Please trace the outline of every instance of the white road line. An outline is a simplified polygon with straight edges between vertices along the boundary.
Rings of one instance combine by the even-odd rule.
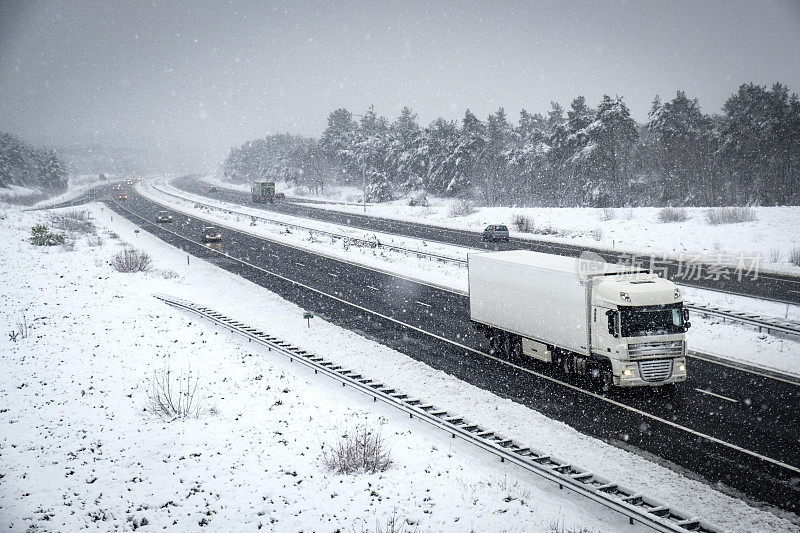
[[[520,366],[425,330],[396,319],[291,279],[253,264],[241,259],[231,258],[254,269],[344,304],[449,344],[464,350],[493,360],[497,362],[580,393],[674,428],[691,434],[750,456],[800,474],[800,468],[791,465],[692,429],[593,392]],[[164,230],[179,238],[197,245],[203,244],[169,230]],[[146,221],[143,217],[124,207],[117,202],[114,202],[117,206]],[[209,250],[215,253],[223,254],[213,249]]]
[[[429,308],[433,307],[429,304],[423,302],[417,301],[414,302],[420,305]]]
[[[377,291],[379,291],[379,289],[375,287],[368,285],[367,287],[372,290]]]
[[[328,275],[335,278],[338,278],[338,275],[334,273],[330,273],[329,271]]]
[[[698,388],[694,388],[696,391],[715,397],[726,400],[733,403],[738,403],[738,400],[731,398],[702,389]]]
[[[295,264],[299,266],[303,267],[307,266],[304,264],[299,262],[295,262]]]

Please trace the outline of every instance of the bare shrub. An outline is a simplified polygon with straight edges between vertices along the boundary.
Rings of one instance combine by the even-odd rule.
[[[26,318],[23,313],[21,320],[17,321],[16,329],[12,329],[9,333],[9,337],[12,342],[16,342],[23,339],[27,338],[29,334],[29,326]]]
[[[72,234],[83,235],[92,235],[96,234],[96,228],[94,224],[89,218],[89,213],[86,211],[72,211],[56,215],[51,217],[51,224],[58,229]]]
[[[658,220],[663,223],[682,222],[686,221],[689,218],[687,210],[684,208],[666,207],[660,210],[658,214]]]
[[[42,224],[37,224],[31,228],[31,237],[30,239],[31,243],[37,246],[54,246],[64,244],[65,240],[65,235],[63,234],[51,232],[48,227]]]
[[[782,249],[778,247],[774,247],[769,250],[768,257],[770,262],[774,263],[778,263],[782,261],[784,256]]]
[[[474,214],[476,211],[474,204],[471,200],[467,199],[462,199],[457,202],[450,205],[449,212],[450,217],[459,217],[468,216]]]
[[[554,227],[549,224],[545,226],[537,226],[532,228],[531,232],[535,234],[544,235],[562,236],[566,236],[567,232]]]
[[[601,241],[603,237],[604,233],[603,228],[598,226],[591,231],[591,235],[595,241]]]
[[[514,214],[512,224],[519,230],[517,231],[529,233],[533,231],[534,227],[532,220],[528,216],[520,214]]]
[[[796,266],[800,266],[800,247],[794,247],[789,253],[789,261],[790,263],[795,265]]]
[[[60,248],[62,252],[71,252],[75,250],[75,241],[71,239],[67,239],[61,246]]]
[[[199,382],[199,375],[193,375],[190,367],[186,373],[175,374],[171,371],[168,360],[164,368],[159,371],[155,371],[149,381],[148,403],[146,409],[150,412],[164,419],[171,420],[182,418],[198,418],[201,413],[201,399],[197,394]]]
[[[104,243],[104,239],[100,236],[99,236],[88,237],[87,242],[88,246],[93,247],[99,247],[103,245]]]
[[[580,526],[566,527],[564,517],[560,518],[556,518],[551,521],[547,524],[546,533],[593,533],[590,529]]]
[[[171,270],[165,269],[158,271],[158,274],[165,279],[174,279],[179,277],[181,276],[177,273]]]
[[[616,218],[616,213],[614,209],[612,208],[604,208],[602,211],[601,215],[601,219],[604,221],[608,221],[612,220]]]
[[[757,220],[757,216],[755,210],[748,206],[746,207],[732,207],[710,208],[705,211],[705,217],[708,224],[713,225],[727,224],[747,222],[752,222]]]
[[[126,273],[147,271],[150,267],[151,263],[151,257],[145,252],[129,248],[127,248],[116,254],[113,259],[112,265],[117,271]]]
[[[398,516],[396,509],[393,509],[391,516],[389,516],[384,524],[380,523],[376,517],[376,519],[374,528],[368,528],[362,524],[361,533],[410,533],[418,531],[418,528],[410,529],[407,527],[411,524],[409,520]]]
[[[337,443],[327,446],[323,450],[323,463],[331,470],[339,474],[370,473],[382,472],[390,467],[392,463],[389,452],[382,438],[380,429],[373,430],[365,425],[359,425],[343,434]]]

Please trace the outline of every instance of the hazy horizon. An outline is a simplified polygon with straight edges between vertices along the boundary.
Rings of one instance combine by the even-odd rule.
[[[779,1],[758,3],[736,2],[669,3],[577,2],[504,3],[464,7],[460,3],[436,2],[429,5],[361,2],[293,4],[291,9],[258,3],[181,3],[8,2],[0,6],[0,128],[32,142],[136,144],[143,148],[174,152],[199,165],[214,165],[231,146],[276,132],[320,136],[329,113],[340,106],[360,114],[372,104],[378,113],[393,119],[404,105],[414,109],[423,125],[440,117],[458,120],[468,108],[482,119],[502,106],[515,123],[520,109],[545,113],[553,100],[566,107],[580,94],[594,107],[604,94],[623,96],[637,122],[643,122],[655,96],[670,100],[678,89],[699,100],[704,113],[716,113],[741,83],[785,83],[793,93],[800,90],[800,2]]]

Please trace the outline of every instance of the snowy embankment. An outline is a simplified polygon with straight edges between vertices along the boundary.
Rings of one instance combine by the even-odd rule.
[[[9,245],[0,259],[0,273],[7,282],[0,300],[0,320],[10,329],[27,320],[28,337],[2,341],[1,411],[0,529],[7,530],[152,529],[238,531],[263,527],[269,530],[328,530],[384,527],[393,514],[408,527],[427,531],[544,530],[556,523],[593,530],[628,530],[622,518],[537,480],[526,479],[471,448],[368,399],[221,330],[162,304],[150,295],[156,291],[182,296],[232,312],[269,331],[335,358],[347,347],[364,359],[386,355],[386,349],[316,320],[306,333],[300,309],[235,276],[197,259],[187,266],[185,254],[145,234],[134,234],[134,226],[96,205],[91,208],[100,231],[78,239],[71,247],[34,247],[24,239],[34,224],[47,221],[45,213],[12,212],[0,222],[0,238]],[[394,465],[381,474],[335,475],[322,464],[321,449],[360,424],[382,432]],[[200,380],[197,396],[203,398],[202,416],[169,423],[147,412],[150,376],[168,366],[175,374],[189,371]],[[117,273],[108,263],[125,241],[147,249],[155,260],[150,273]]]
[[[752,207],[756,221],[728,224],[709,224],[705,216],[709,208],[691,207],[685,209],[687,220],[680,222],[659,222],[660,208],[546,208],[474,207],[472,214],[454,215],[452,209],[460,200],[428,196],[429,206],[407,206],[408,198],[384,203],[367,205],[367,215],[479,232],[489,224],[506,224],[514,237],[598,248],[640,255],[710,262],[736,263],[740,255],[749,259],[760,253],[760,267],[774,272],[800,274],[800,267],[788,261],[792,250],[800,248],[800,232],[793,230],[800,226],[800,208],[795,206],[785,207]],[[353,188],[331,186],[326,194],[313,197],[335,203]],[[361,214],[362,207],[345,203],[316,205],[320,208]],[[517,214],[530,219],[533,233],[519,232],[513,222]],[[219,186],[234,188],[239,187],[213,177],[206,177]]]
[[[157,185],[165,191],[181,195],[188,200],[179,200],[154,188],[152,183],[137,185],[139,192],[176,210],[279,242],[338,259],[403,276],[463,293],[467,292],[466,268],[450,263],[443,263],[398,252],[347,245],[311,235],[306,232],[286,232],[282,226],[261,222],[252,227],[249,216],[263,217],[367,240],[377,238],[381,242],[462,259],[469,253],[476,250],[367,231],[270,212],[197,196],[176,189],[168,185]],[[692,321],[693,326],[688,335],[689,346],[693,350],[781,372],[800,375],[800,340],[796,337],[769,334],[757,331],[751,327],[694,314]],[[684,287],[687,299],[695,303],[739,310],[769,316],[785,316],[800,320],[800,307],[706,290]],[[228,214],[212,209],[199,208],[193,200],[235,211],[241,215]]]
[[[11,210],[0,223],[0,238],[8,244],[0,258],[0,273],[7,282],[0,297],[0,321],[14,329],[24,314],[30,326],[28,338],[3,341],[0,409],[2,473],[0,484],[0,528],[60,530],[129,528],[241,530],[262,526],[268,530],[363,530],[385,523],[393,513],[419,531],[530,531],[609,530],[632,531],[625,521],[588,502],[524,474],[438,432],[219,329],[160,303],[149,295],[158,291],[198,302],[343,365],[458,413],[519,441],[647,493],[734,531],[800,531],[797,525],[639,457],[589,437],[522,406],[461,382],[399,353],[316,318],[307,329],[301,309],[236,276],[172,248],[98,205],[91,206],[98,235],[82,237],[71,247],[34,248],[25,238],[33,224],[47,221],[47,214]],[[381,429],[394,465],[379,474],[337,475],[324,468],[320,450],[358,423]],[[149,376],[168,365],[176,373],[190,370],[199,380],[204,412],[200,418],[166,422],[146,412]],[[150,273],[120,274],[107,264],[126,242],[148,251],[155,261]]]
[[[0,201],[16,199],[21,201],[29,197],[31,202],[43,197],[45,198],[33,204],[32,208],[40,208],[71,200],[76,198],[90,189],[118,181],[123,178],[108,177],[109,179],[101,181],[96,173],[91,175],[77,175],[69,177],[66,190],[58,195],[45,197],[46,195],[41,189],[16,186],[12,186],[8,188],[0,188]]]

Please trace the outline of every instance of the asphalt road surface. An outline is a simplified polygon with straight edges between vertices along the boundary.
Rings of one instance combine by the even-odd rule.
[[[293,302],[324,319],[368,337],[467,382],[524,405],[616,446],[647,456],[675,469],[691,472],[710,483],[721,482],[757,500],[800,513],[800,385],[795,381],[690,357],[688,365],[689,379],[671,395],[656,389],[614,390],[604,395],[591,384],[572,379],[556,368],[530,361],[515,364],[490,356],[487,341],[469,328],[468,305],[465,295],[325,257],[220,226],[223,242],[209,247],[200,242],[201,228],[208,223],[191,216],[178,216],[173,224],[156,224],[155,215],[164,208],[125,188],[129,199],[118,203],[116,190],[100,189],[62,205],[74,205],[102,198],[112,209],[164,241],[237,274]]]
[[[192,177],[182,177],[169,180],[172,185],[187,192],[243,205],[369,230],[408,236],[462,246],[491,249],[524,249],[560,255],[575,256],[586,250],[594,251],[610,262],[629,261],[638,261],[645,267],[651,266],[651,259],[648,255],[634,258],[629,255],[574,245],[512,238],[509,243],[482,243],[479,233],[410,222],[400,221],[352,213],[344,213],[313,206],[315,202],[294,198],[278,201],[273,204],[255,204],[248,193],[220,187],[217,192],[211,192],[209,184]],[[751,258],[744,258],[741,279],[735,269],[721,270],[717,265],[694,262],[665,261],[657,257],[657,261],[652,268],[660,274],[680,284],[791,303],[800,303],[800,278],[794,276],[760,272],[755,279],[753,273],[746,273],[754,264]]]

